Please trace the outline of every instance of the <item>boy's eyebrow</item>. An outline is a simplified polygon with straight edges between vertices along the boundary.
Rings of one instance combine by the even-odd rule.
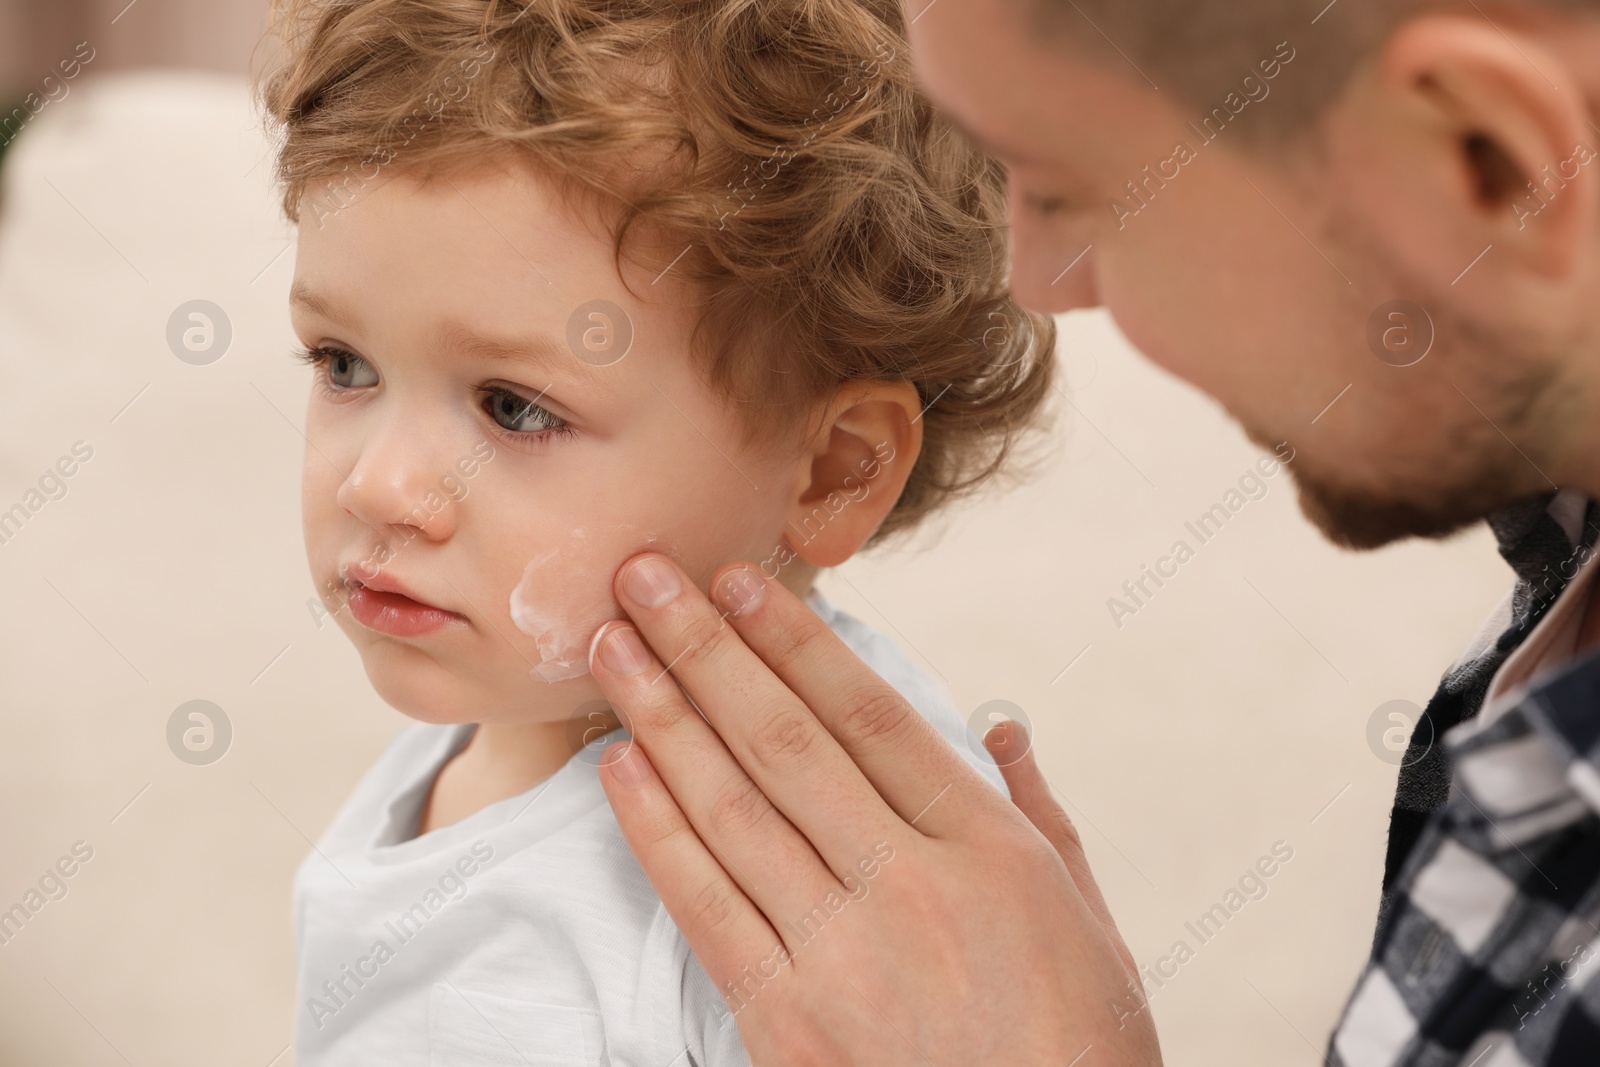
[[[299,305],[320,316],[343,325],[348,325],[347,321],[334,310],[327,300],[302,282],[296,281],[292,287],[289,298],[291,305]]]
[[[449,324],[436,335],[438,346],[443,349],[493,361],[522,363],[537,366],[551,367],[563,362],[575,362],[565,347],[549,337],[537,335],[515,338],[501,338],[480,334],[461,324]],[[303,283],[296,282],[291,289],[289,301],[337,324],[348,326],[350,322],[337,311],[326,298]]]
[[[476,333],[463,325],[453,324],[442,330],[437,336],[443,349],[493,361],[522,363],[538,366],[550,367],[562,362],[576,362],[564,346],[547,337],[535,334],[516,338],[499,338]]]

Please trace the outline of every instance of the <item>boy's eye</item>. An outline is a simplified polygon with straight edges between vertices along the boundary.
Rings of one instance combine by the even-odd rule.
[[[327,354],[327,374],[331,383],[340,388],[358,388],[377,384],[377,373],[362,357],[350,353],[337,350],[329,350]]]
[[[565,421],[537,403],[544,393],[530,400],[511,390],[500,386],[487,385],[479,388],[485,395],[485,411],[505,432],[543,438],[570,434],[570,425]],[[379,384],[376,369],[364,358],[342,349],[329,346],[318,346],[296,353],[299,360],[321,370],[316,379],[317,388],[332,400],[347,390],[364,388]]]
[[[299,353],[298,357],[301,361],[313,365],[326,364],[324,374],[327,384],[340,389],[365,387],[377,384],[377,373],[365,359],[342,349],[325,346],[319,346]]]
[[[509,431],[521,433],[537,433],[562,427],[567,424],[562,419],[537,404],[503,388],[490,388],[488,400],[490,407],[489,413],[501,427]]]

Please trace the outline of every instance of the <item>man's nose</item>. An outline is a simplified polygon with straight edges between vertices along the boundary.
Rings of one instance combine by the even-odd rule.
[[[1033,216],[1014,193],[1009,199],[1010,221],[1011,288],[1014,298],[1024,306],[1035,311],[1054,313],[1099,306],[1100,301],[1095,283],[1095,255],[1092,228],[1086,224],[1050,223]]]

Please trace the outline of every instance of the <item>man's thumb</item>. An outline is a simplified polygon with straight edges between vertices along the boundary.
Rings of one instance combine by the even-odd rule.
[[[1066,813],[1051,795],[1049,784],[1039,769],[1031,750],[1031,739],[1022,723],[1009,720],[995,725],[985,734],[984,744],[994,758],[1007,785],[1013,802],[1055,848],[1072,872],[1075,881],[1079,879],[1079,871],[1087,872],[1080,838]]]

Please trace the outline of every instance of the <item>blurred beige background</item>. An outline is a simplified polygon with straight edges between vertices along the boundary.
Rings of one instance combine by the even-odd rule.
[[[267,0],[38,0],[0,0],[0,98],[14,100],[33,87],[79,42],[88,41],[97,54],[90,66],[98,73],[159,66],[229,72],[244,71],[265,27]]]
[[[276,211],[264,141],[241,75],[260,7],[140,1],[110,25],[121,4],[58,5],[103,21],[90,35],[125,71],[152,62],[232,72],[122,72],[96,65],[24,132],[0,169],[0,511],[20,501],[81,440],[94,454],[0,549],[0,720],[0,910],[17,902],[80,840],[94,855],[0,952],[0,1064],[286,1065],[294,1002],[289,890],[293,870],[360,774],[403,721],[369,690],[356,655],[333,625],[316,626],[300,541],[298,483],[306,371],[293,363],[285,298],[292,271],[292,235]],[[1033,482],[954,511],[921,541],[855,561],[822,582],[832,599],[886,631],[949,683],[964,711],[1005,698],[1031,717],[1045,769],[1077,818],[1104,889],[1141,965],[1152,965],[1182,938],[1195,953],[1155,995],[1152,1006],[1173,1067],[1314,1064],[1365,952],[1375,911],[1394,766],[1368,747],[1368,718],[1384,701],[1425,698],[1510,581],[1485,532],[1358,556],[1333,551],[1302,521],[1283,473],[1118,629],[1105,604],[1249,470],[1258,454],[1213,404],[1136,357],[1102,314],[1063,318],[1063,386],[1049,459]],[[226,756],[208,767],[183,764],[166,745],[168,717],[192,698],[222,706],[235,732]],[[179,361],[166,342],[169,315],[193,298],[216,302],[233,328],[227,355],[206,367]],[[1267,889],[1203,946],[1186,929],[1280,840],[1294,851]],[[6,85],[27,84],[55,62],[55,44],[21,53],[11,29],[37,17],[18,4],[0,8]],[[229,24],[179,49],[187,17]]]

